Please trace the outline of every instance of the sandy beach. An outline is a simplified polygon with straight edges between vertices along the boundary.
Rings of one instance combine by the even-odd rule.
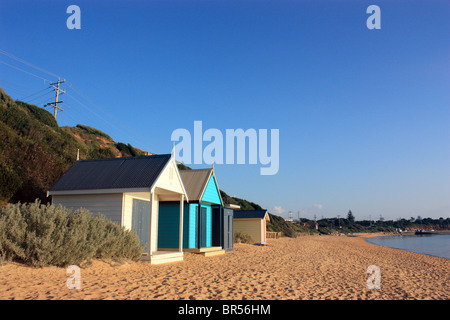
[[[95,261],[88,267],[81,268],[81,289],[68,290],[66,269],[53,267],[38,269],[14,263],[10,263],[0,266],[0,299],[56,299],[159,299],[208,299],[234,300],[249,299],[315,299],[383,299],[431,299],[435,300],[450,299],[449,279],[450,260],[377,246],[366,242],[363,235],[355,236],[305,236],[294,239],[286,238],[269,241],[267,246],[257,246],[245,244],[235,244],[235,250],[224,255],[211,257],[185,253],[185,261],[162,265],[152,265],[142,262],[112,266],[106,262]],[[381,289],[368,289],[366,282],[369,276],[366,272],[369,265],[379,266],[381,273]]]

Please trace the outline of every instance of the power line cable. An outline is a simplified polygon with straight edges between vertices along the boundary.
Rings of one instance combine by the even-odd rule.
[[[115,125],[98,114],[81,101],[70,94],[66,92],[66,95],[70,97],[80,104],[82,106],[99,118],[115,128],[120,130],[122,128],[119,128]],[[132,139],[134,139],[135,138],[127,134],[128,137]]]
[[[0,54],[2,54],[9,57],[10,58],[27,65],[39,71],[46,73],[51,76],[56,78],[60,77],[55,74],[42,68],[28,62],[22,59],[17,57],[12,54],[0,49]]]
[[[8,88],[4,87],[0,87],[1,88],[8,92],[9,93],[13,93],[19,95],[23,95],[27,93],[22,90],[14,88],[6,87]]]
[[[50,87],[44,89],[37,91],[39,92],[36,92],[23,98],[18,99],[18,100],[26,102],[25,101],[25,100],[33,96],[46,90],[50,89]],[[50,91],[46,93],[45,94],[51,93],[50,92]]]
[[[50,83],[51,81],[47,79],[34,74],[30,72],[26,71],[22,69],[12,65],[0,60],[0,63],[2,63],[8,66],[23,72],[33,76],[41,79]]]
[[[76,92],[76,93],[94,106],[100,109],[102,109],[102,112],[106,115],[113,121],[117,122],[125,132],[133,132],[136,136],[140,135],[136,133],[133,128],[129,127],[118,120],[115,116],[110,113],[104,108],[96,103],[90,98],[85,94],[80,91],[82,90],[76,89],[73,85],[73,83],[69,83],[69,88],[70,88]]]
[[[123,125],[116,119],[113,121],[117,121],[121,128],[119,128],[115,125],[94,111],[85,104],[78,99],[72,95],[65,93],[69,96],[82,106],[88,110],[96,116],[110,125],[120,130],[125,130],[127,136],[132,139],[136,138],[131,136],[126,132],[134,131],[134,130]],[[10,53],[4,50],[0,49],[0,53],[14,60],[24,64],[39,71],[43,72],[53,77],[59,78],[59,76],[49,71],[17,57]],[[110,119],[114,118],[103,108],[97,104],[91,99],[86,95],[79,90],[74,87],[72,83],[70,83],[70,88],[80,96],[94,106],[98,108],[102,109],[103,113],[109,115]],[[51,81],[43,77],[37,75],[31,72],[27,71],[3,61],[0,60],[0,63],[35,77],[51,83]],[[29,101],[33,101],[43,96],[36,97]],[[39,92],[29,95],[29,97],[39,93]]]
[[[14,83],[8,80],[2,79],[0,79],[0,83],[3,84],[5,84],[7,86],[11,86],[17,89],[16,90],[16,91],[20,90],[24,93],[22,95],[28,94],[32,92],[31,91],[29,87],[27,86],[22,85]]]
[[[49,94],[50,93],[52,92],[50,91],[48,92],[47,92],[37,97],[35,97],[30,100],[27,101],[21,100],[27,103],[29,103],[38,99],[44,96]]]

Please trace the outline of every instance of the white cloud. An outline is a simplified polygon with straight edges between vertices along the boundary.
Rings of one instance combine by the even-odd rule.
[[[321,210],[323,209],[323,205],[319,204],[314,204],[313,207],[318,209]]]
[[[282,208],[282,206],[274,206],[273,211],[274,213],[279,215],[285,212],[285,209]]]

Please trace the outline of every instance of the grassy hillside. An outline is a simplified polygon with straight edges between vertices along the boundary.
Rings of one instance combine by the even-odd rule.
[[[51,114],[44,109],[22,102],[13,100],[0,88],[0,202],[33,202],[37,198],[46,203],[46,191],[76,160],[78,150],[80,150],[80,159],[143,155],[147,152],[123,143],[117,143],[106,134],[96,129],[81,125],[60,128]]]
[[[241,206],[241,210],[259,210],[263,209],[262,207],[255,203],[242,199],[236,197],[232,197],[225,193],[224,191],[220,190],[221,196],[224,203],[225,204],[233,204]]]
[[[269,213],[270,219],[270,223],[267,224],[267,231],[278,232],[282,232],[282,235],[290,237],[294,237],[298,233],[311,233],[309,234],[315,233],[313,229],[299,224],[284,220],[282,217],[274,215]]]
[[[139,156],[148,154],[150,153],[134,147],[129,144],[121,143],[122,142],[117,143],[108,135],[100,130],[83,125],[78,124],[76,127],[62,127],[61,130],[69,134],[77,139],[79,144],[83,146],[83,150],[80,150],[80,159],[108,158],[134,156]]]

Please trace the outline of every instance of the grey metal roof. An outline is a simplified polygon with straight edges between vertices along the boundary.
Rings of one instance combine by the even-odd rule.
[[[117,158],[81,160],[72,165],[49,190],[50,191],[86,190],[95,189],[105,189],[136,188],[151,187],[154,183],[163,169],[171,157],[171,154],[158,155]]]
[[[190,201],[200,201],[204,190],[207,184],[212,173],[212,168],[207,169],[184,170],[180,170],[180,174],[187,193]]]
[[[234,218],[236,219],[253,218],[257,218],[264,219],[267,213],[267,210],[235,210],[234,213]]]

